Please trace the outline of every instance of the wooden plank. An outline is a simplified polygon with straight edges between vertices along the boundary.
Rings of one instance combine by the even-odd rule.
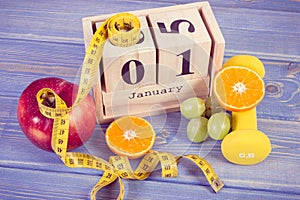
[[[300,6],[298,2],[299,1],[289,0],[284,1],[280,0],[276,0],[268,1],[269,0],[243,1],[229,0],[225,1],[221,0],[209,0],[209,1],[213,8],[217,7],[236,8],[238,9],[243,8],[247,8],[257,10],[270,10],[275,11],[296,12],[294,13],[299,12]],[[197,0],[174,0],[171,2],[178,4],[191,3],[197,1]],[[165,0],[159,0],[159,2],[169,2],[171,1]]]
[[[270,11],[265,11],[263,16],[261,15],[259,10],[254,10],[235,8],[215,8],[214,11],[225,39],[227,41],[226,46],[226,55],[230,56],[236,54],[254,54],[266,59],[286,60],[298,62],[300,61],[300,51],[297,44],[299,43],[300,24],[299,20],[292,20],[300,17],[300,13],[293,13]],[[230,16],[221,13],[230,12]],[[240,38],[237,40],[233,38]]]
[[[24,170],[20,169],[15,169],[1,168],[0,172],[2,180],[0,186],[0,195],[3,200],[20,198],[25,199],[57,199],[61,200],[70,199],[89,199],[89,193],[94,184],[96,183],[99,177],[83,174],[76,174],[49,172]],[[176,184],[176,182],[179,178],[174,179],[168,179],[164,182],[158,182],[151,180],[144,181],[124,180],[125,188],[125,199],[186,199],[188,195],[188,199],[200,199],[199,194],[201,194],[201,199],[238,199],[242,198],[253,199],[273,199],[277,200],[285,198],[294,199],[299,199],[299,194],[295,193],[288,194],[283,191],[274,193],[275,192],[264,190],[254,191],[249,188],[239,189],[237,193],[236,188],[227,187],[216,194],[212,191],[210,187],[206,185],[194,184]],[[97,199],[116,199],[118,192],[118,185],[115,183],[100,191],[97,195]],[[16,186],[16,181],[19,184]],[[23,180],[21,183],[19,179]]]
[[[71,11],[69,1],[63,2],[56,0],[49,2],[33,2],[30,4],[20,1],[16,2],[12,2],[8,0],[1,1],[1,5],[5,10],[28,11],[36,10],[37,14],[51,13],[58,14],[68,13],[68,16],[65,15],[64,17],[76,17],[80,14],[84,14],[87,16],[100,14],[105,12],[108,13],[115,10],[118,12],[122,10],[125,7],[131,10],[150,8],[174,5],[177,4],[184,4],[188,3],[199,2],[198,0],[176,0],[168,1],[169,0],[148,1],[138,0],[134,1],[126,0],[121,2],[112,2],[108,0],[103,0],[100,5],[97,0],[92,0],[88,3],[84,3],[84,7],[81,2],[73,2]],[[225,1],[219,0],[209,0],[210,4],[214,7],[241,8],[247,8],[257,10],[269,10],[276,11],[295,12],[299,12],[299,8],[300,6],[298,2],[293,0],[288,0],[284,1],[280,0],[265,1],[267,0],[247,1],[243,1],[229,0]],[[107,8],[109,9],[102,9]]]
[[[53,42],[47,42],[19,40],[12,40],[4,39],[0,38],[0,49],[1,63],[0,69],[5,69],[5,66],[2,65],[6,63],[21,64],[18,66],[26,65],[41,66],[48,67],[52,67],[68,66],[69,68],[78,69],[81,67],[83,61],[84,53],[85,55],[84,45],[68,44],[67,42],[66,44]]]
[[[3,0],[1,4],[0,22],[2,26],[0,33],[0,37],[5,37],[15,39],[36,40],[49,42],[52,41],[66,43],[64,42],[79,44],[83,44],[83,37],[81,19],[88,16],[122,12],[132,10],[154,8],[162,6],[172,5],[174,4],[166,3],[123,1],[121,5],[119,2],[112,2],[108,0],[101,1],[101,5],[98,1],[93,0],[88,3],[72,2],[63,2],[56,0],[49,2],[32,2],[28,4],[22,1],[14,2]]]
[[[265,96],[261,103],[257,106],[257,115],[262,118],[275,118],[279,119],[286,120],[300,121],[300,117],[299,100],[300,100],[299,91],[300,84],[299,79],[299,71],[300,65],[299,63],[285,62],[275,62],[267,60],[262,60],[265,65],[266,71],[265,79],[264,77],[266,91]]]
[[[295,61],[299,61],[299,50],[296,45],[299,43],[299,20],[294,20],[300,17],[298,12],[293,12],[263,11],[263,16],[258,9],[249,9],[234,6],[241,4],[250,5],[255,8],[256,2],[235,2],[229,1],[228,5],[235,5],[229,8],[216,6],[212,8],[227,42],[226,55],[230,56],[239,53],[243,53],[256,54],[263,58]],[[34,11],[31,6],[37,6],[35,3],[31,4],[27,4],[23,2],[18,2],[19,6],[16,8],[7,1],[2,3],[5,8],[3,13],[3,17],[0,18],[2,26],[0,33],[1,38],[33,40],[37,40],[49,42],[66,42],[78,44],[83,44],[83,37],[81,25],[81,18],[93,15],[105,14],[105,10],[101,9],[103,5],[111,8],[108,13],[150,8],[161,6],[174,5],[167,2],[157,2],[152,5],[148,2],[146,3],[140,2],[134,7],[135,2],[126,2],[126,9],[117,3],[103,0],[103,4],[86,4],[84,7],[79,4],[74,4],[74,11],[70,11],[64,3],[60,8],[55,5],[61,5],[61,2],[42,3],[38,5],[40,11]],[[278,1],[274,3],[267,3],[263,1],[258,1],[258,4],[263,4],[265,9],[266,6],[275,7],[279,4],[279,8],[284,10],[290,6],[296,10],[300,9],[298,3],[289,1],[287,5]],[[32,25],[28,25],[27,21],[33,21]],[[65,29],[65,24],[70,24],[69,28]],[[212,1],[211,4],[215,2],[222,5],[219,1]],[[49,21],[49,23],[43,23],[43,19]],[[21,13],[26,9],[26,15]],[[287,52],[281,52],[283,48]],[[67,13],[66,18],[63,13]],[[107,5],[111,3],[111,6]]]

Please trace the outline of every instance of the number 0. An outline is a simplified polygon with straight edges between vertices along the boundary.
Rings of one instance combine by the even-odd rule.
[[[121,74],[124,81],[129,84],[133,85],[138,83],[143,79],[145,72],[144,66],[143,65],[140,61],[136,60],[131,60],[127,62],[123,65],[123,66]],[[131,75],[132,71],[135,71],[136,73],[136,79],[134,83],[131,79]],[[135,67],[135,70],[130,70],[130,69],[133,63]]]

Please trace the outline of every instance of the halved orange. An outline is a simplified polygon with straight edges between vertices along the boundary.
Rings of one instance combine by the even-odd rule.
[[[120,156],[126,156],[132,159],[138,158],[146,154],[153,147],[155,140],[155,132],[153,128],[150,123],[146,120],[142,118],[134,116],[124,116],[112,122],[109,126],[106,131],[106,142],[109,148],[116,154]]]
[[[237,112],[242,111],[246,111],[251,109],[254,107],[263,99],[265,91],[264,82],[258,73],[251,69],[245,67],[239,66],[231,66],[224,68],[216,74],[214,81],[213,90],[215,97],[222,107],[228,110]]]

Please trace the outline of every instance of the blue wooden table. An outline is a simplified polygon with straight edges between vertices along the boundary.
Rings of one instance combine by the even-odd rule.
[[[154,148],[178,155],[185,153],[195,153],[209,161],[226,185],[219,193],[215,194],[206,181],[202,172],[190,162],[183,160],[179,165],[179,174],[177,178],[168,179],[160,178],[160,171],[156,171],[145,181],[125,180],[125,199],[289,199],[300,199],[300,50],[300,1],[286,0],[260,1],[210,0],[211,5],[226,42],[225,60],[236,54],[249,54],[257,56],[264,62],[266,69],[266,96],[257,108],[258,128],[269,136],[273,148],[269,157],[262,163],[251,166],[242,166],[231,164],[224,159],[220,150],[220,142],[209,140],[201,144],[192,144],[187,140],[184,127],[187,122],[182,119],[179,113],[171,113],[166,116],[154,116],[149,118],[159,136],[164,130],[170,133],[167,138],[156,143]],[[45,152],[32,145],[20,129],[16,115],[17,102],[21,93],[30,82],[43,77],[54,76],[73,81],[79,71],[85,52],[81,19],[85,17],[104,14],[161,7],[193,2],[193,0],[165,0],[147,1],[137,0],[65,1],[46,1],[0,0],[0,73],[1,77],[0,98],[0,149],[0,199],[89,199],[89,192],[102,175],[101,171],[82,169],[71,169],[65,166],[54,153]],[[93,154],[107,160],[112,154],[105,144],[104,132],[107,125],[97,125],[93,135],[87,144],[76,150]],[[112,184],[98,194],[98,199],[116,199],[119,189],[118,184]]]

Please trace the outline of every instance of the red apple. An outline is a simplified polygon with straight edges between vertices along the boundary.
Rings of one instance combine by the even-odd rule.
[[[43,88],[49,88],[51,89],[66,102],[67,106],[70,107],[75,100],[78,89],[78,86],[59,78],[50,77],[40,79],[33,82],[24,90],[19,99],[17,113],[19,124],[24,133],[32,143],[43,150],[52,151],[51,142],[53,119],[47,118],[40,113],[36,97],[38,91]],[[70,122],[69,129],[68,150],[74,149],[82,145],[89,139],[93,132],[96,122],[96,114],[94,101],[90,95],[89,95],[70,112]],[[51,107],[55,107],[55,104],[51,98],[45,98],[43,104]]]

